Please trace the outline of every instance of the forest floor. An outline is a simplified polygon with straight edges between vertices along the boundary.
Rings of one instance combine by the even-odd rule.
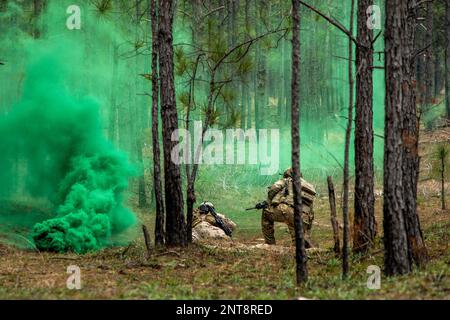
[[[365,256],[351,255],[349,279],[341,280],[341,262],[332,251],[333,244],[329,213],[328,197],[321,195],[315,203],[315,219],[312,238],[318,249],[308,251],[309,282],[303,287],[297,288],[294,283],[295,269],[294,254],[287,228],[281,224],[276,227],[277,246],[264,246],[260,230],[260,213],[255,211],[242,214],[227,214],[238,223],[239,227],[231,244],[203,245],[192,245],[183,250],[175,249],[156,251],[148,258],[145,252],[143,240],[140,235],[126,247],[116,247],[84,255],[46,253],[0,245],[0,299],[297,299],[301,298],[312,299],[450,299],[450,210],[440,210],[439,183],[424,172],[421,179],[418,197],[419,213],[430,260],[424,269],[415,269],[411,275],[388,278],[382,275],[380,289],[367,289],[368,276],[367,269],[369,265],[383,266],[383,255],[381,239],[377,240],[371,253]],[[421,150],[423,156],[422,169],[427,171],[427,155],[436,141],[444,141],[450,137],[450,130],[423,135]],[[71,265],[77,265],[81,271],[81,290],[68,290],[66,284],[69,275],[66,268]],[[378,194],[376,202],[376,212],[379,231],[382,223],[382,197]],[[154,216],[141,211],[142,222],[151,225]],[[226,196],[231,201],[239,194],[230,192]],[[450,194],[450,184],[446,183],[447,195]],[[258,195],[248,201],[258,200]]]

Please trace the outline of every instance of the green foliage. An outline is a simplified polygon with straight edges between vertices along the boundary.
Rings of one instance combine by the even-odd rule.
[[[98,1],[94,1],[93,3],[98,13],[98,14],[103,15],[110,13],[113,9],[113,1],[111,0],[96,0]]]
[[[178,100],[186,111],[190,104],[189,97],[189,92],[182,92],[178,94]]]
[[[189,63],[188,61],[185,53],[183,47],[179,46],[177,47],[176,47],[174,51],[175,63],[175,71],[176,75],[180,77],[184,75],[188,68]]]
[[[449,167],[450,169],[450,156],[449,158],[450,150],[449,143],[445,142],[441,142],[436,145],[433,151],[432,156],[432,164],[433,168],[431,173],[433,178],[441,180],[442,169],[444,169],[444,179],[450,176]],[[444,168],[441,167],[444,163]]]
[[[445,162],[447,159],[450,153],[450,148],[448,144],[448,143],[443,142],[445,143],[439,143],[435,151],[435,158],[440,161]]]

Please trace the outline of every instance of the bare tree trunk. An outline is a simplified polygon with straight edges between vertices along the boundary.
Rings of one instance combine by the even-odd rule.
[[[416,205],[418,169],[419,162],[418,151],[418,121],[416,112],[414,62],[413,64],[415,16],[413,7],[416,5],[415,1],[401,0],[387,0],[386,5],[386,24],[385,28],[386,54],[385,65],[386,77],[385,148],[384,171],[384,202],[383,206],[384,218],[385,274],[390,275],[403,274],[411,272],[413,260],[420,265],[426,260],[426,252],[420,228]]]
[[[328,176],[327,180],[328,186],[329,201],[330,205],[331,219],[331,224],[333,229],[334,247],[334,251],[336,255],[336,256],[340,256],[341,251],[340,248],[339,229],[339,225],[337,220],[336,207],[335,193],[333,181],[331,176]]]
[[[445,175],[444,177],[445,171],[445,157],[444,155],[441,159],[441,208],[442,210],[446,210],[445,193]]]
[[[160,247],[164,245],[164,209],[161,178],[160,155],[158,110],[159,95],[158,78],[158,52],[159,48],[158,39],[158,26],[157,5],[156,0],[151,0],[151,17],[152,39],[152,135],[153,157],[153,178],[156,208],[155,231],[155,244]]]
[[[450,2],[446,0],[445,23],[445,40],[446,38],[445,49],[445,93],[446,102],[447,120],[450,126]]]
[[[142,225],[142,227],[144,238],[145,243],[147,252],[147,256],[150,257],[152,253],[152,251],[151,240],[150,235],[146,226],[144,225]]]
[[[302,211],[301,185],[300,174],[300,118],[299,94],[300,86],[299,87],[300,74],[300,3],[296,0],[292,0],[293,35],[292,42],[292,86],[291,84],[292,106],[291,132],[292,138],[292,163],[293,173],[294,209],[295,240],[296,246],[296,276],[297,286],[307,281],[308,277],[307,264],[307,259],[305,247],[305,241],[303,232]]]
[[[441,73],[441,51],[437,47],[434,51],[434,97],[438,97],[442,88]]]
[[[415,73],[414,44],[416,21],[415,7],[417,0],[413,1],[408,1],[408,14],[405,28],[409,35],[405,39],[405,53],[409,59],[409,63],[404,63],[404,73],[405,77],[401,87],[404,93],[402,102],[403,104],[403,118],[404,126],[402,134],[403,162],[404,171],[403,180],[404,193],[406,201],[405,215],[407,230],[407,236],[410,256],[416,265],[421,266],[425,264],[428,259],[427,251],[425,245],[417,211],[417,187],[419,175],[419,167],[420,163],[419,152],[419,121],[417,113],[415,88],[416,78]],[[428,67],[429,87],[427,87],[427,103],[431,103],[432,81],[432,51],[430,48]],[[429,27],[432,31],[432,14],[431,13]],[[428,12],[432,12],[431,5]],[[405,87],[409,89],[405,91]]]
[[[372,45],[373,37],[373,31],[367,27],[367,22],[370,17],[367,13],[367,8],[373,4],[373,0],[358,0],[358,6],[357,39],[359,44],[356,50],[356,106],[355,129],[355,186],[354,203],[355,207],[353,229],[353,252],[365,252],[371,247],[376,234],[376,225],[374,213],[374,176],[373,153],[373,71],[373,49]]]
[[[345,143],[344,166],[343,200],[343,222],[344,226],[343,239],[343,247],[342,251],[343,261],[342,269],[344,278],[348,277],[349,265],[348,258],[349,250],[348,246],[349,242],[349,210],[348,206],[349,198],[349,155],[350,143],[353,120],[353,99],[354,91],[353,68],[353,44],[350,38],[348,40],[349,44],[348,51],[348,72],[349,92],[348,121],[346,130]],[[355,0],[351,0],[350,19],[350,26],[349,30],[351,35],[353,34],[354,10],[354,4]]]
[[[33,32],[33,37],[36,39],[41,37],[41,32],[39,22],[40,17],[42,13],[44,4],[44,0],[33,0],[33,13],[34,17]]]
[[[186,202],[187,208],[187,217],[186,234],[187,242],[190,243],[192,242],[192,233],[193,211],[194,205],[196,201],[195,188],[195,183],[197,171],[198,156],[196,153],[194,167],[191,173],[191,167],[187,162],[186,166],[187,194],[187,198]],[[186,129],[189,133],[190,125],[190,115],[192,107],[194,103],[195,89],[195,84],[197,73],[198,65],[202,56],[198,55],[196,61],[190,87],[189,99],[189,103],[188,108],[186,115]],[[187,142],[187,148],[190,148],[188,139]],[[204,133],[202,133],[202,141],[204,136]]]
[[[117,125],[118,112],[117,99],[117,89],[118,71],[119,59],[118,46],[115,42],[112,44],[113,48],[113,58],[112,75],[111,86],[110,105],[109,124],[109,128],[108,132],[109,140],[113,143],[118,143],[118,131],[119,129]]]
[[[7,8],[7,6],[8,0],[0,0],[0,12],[6,12]]]
[[[172,136],[178,128],[178,115],[176,105],[174,79],[173,48],[173,36],[172,32],[173,24],[174,4],[174,0],[159,0],[159,26],[158,30],[160,87],[163,140],[165,191],[166,227],[166,244],[170,246],[184,246],[186,243],[185,239],[184,212],[183,197],[181,185],[181,176],[180,167],[171,160],[171,152],[176,145],[176,141],[172,141]]]
[[[425,37],[426,41],[425,45],[427,46],[425,53],[425,77],[424,81],[425,83],[424,94],[424,98],[422,102],[426,109],[430,108],[432,98],[433,86],[433,24],[433,1],[428,1],[426,10],[427,10],[425,25],[426,27],[426,32]]]
[[[130,117],[133,123],[132,137],[135,149],[135,154],[138,165],[139,163],[140,171],[138,179],[137,177],[138,187],[138,204],[139,208],[143,208],[147,207],[146,185],[145,181],[142,145],[142,139],[143,119],[141,109],[141,105],[139,100],[138,91],[139,83],[137,75],[139,71],[139,53],[137,49],[135,51],[135,63],[134,67],[136,72],[135,79],[135,85],[134,106],[132,109],[133,113]],[[139,0],[135,0],[135,35],[136,41],[138,41],[139,33],[138,31],[141,17],[141,9]]]

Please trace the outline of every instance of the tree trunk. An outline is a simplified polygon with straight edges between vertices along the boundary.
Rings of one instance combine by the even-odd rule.
[[[139,63],[139,53],[137,48],[135,52],[135,89],[133,113],[130,118],[133,119],[133,136],[132,138],[134,143],[136,159],[140,169],[138,180],[138,204],[139,208],[143,208],[147,207],[146,187],[145,178],[145,172],[143,160],[143,153],[142,149],[143,145],[142,140],[142,131],[144,127],[140,101],[139,100],[138,92],[139,84],[138,78],[139,68],[138,61]],[[139,28],[141,16],[140,4],[139,0],[135,0],[135,8],[135,41],[139,41]]]
[[[0,12],[6,12],[7,8],[8,0],[0,0]]]
[[[415,16],[412,7],[416,4],[406,0],[387,0],[386,5],[386,24],[385,28],[386,54],[385,64],[386,90],[384,182],[384,203],[383,207],[384,217],[385,274],[390,275],[403,274],[411,272],[413,260],[419,264],[423,263],[426,254],[416,208],[417,183],[419,162],[418,153],[418,121],[416,113],[414,65],[413,61]]]
[[[183,195],[181,185],[181,176],[180,167],[171,160],[171,152],[176,145],[176,141],[172,141],[172,136],[178,129],[178,115],[176,106],[174,80],[173,45],[173,36],[172,32],[173,24],[174,4],[174,0],[159,0],[159,26],[158,30],[160,88],[162,128],[163,136],[164,171],[165,183],[164,182],[165,194],[166,222],[166,243],[170,246],[185,246],[185,236]]]
[[[358,0],[358,6],[357,39],[359,43],[356,50],[356,67],[357,71],[356,80],[356,104],[355,127],[355,184],[354,205],[355,207],[353,229],[353,252],[365,252],[371,247],[376,234],[376,225],[374,213],[374,175],[373,152],[373,53],[372,40],[373,42],[373,31],[367,27],[367,22],[370,17],[367,13],[367,8],[373,4],[373,0]]]
[[[261,66],[261,56],[262,54],[260,48],[261,46],[258,42],[255,47],[255,56],[256,72],[254,72],[253,84],[254,86],[254,110],[255,128],[258,129],[260,128],[260,108],[261,110],[260,101],[260,80],[261,74],[260,70]],[[259,1],[255,0],[254,4],[255,12],[255,34],[259,35],[259,24],[260,16],[258,13],[260,12],[259,7]]]
[[[425,45],[429,47],[425,50],[425,78],[424,99],[422,101],[427,111],[431,106],[432,101],[433,83],[433,22],[433,2],[431,1],[427,3],[427,12],[425,24],[426,26],[426,33],[425,37],[426,41]]]
[[[153,157],[153,174],[154,190],[156,207],[155,230],[155,245],[161,247],[164,243],[164,209],[161,178],[160,157],[159,132],[158,109],[159,96],[158,77],[158,52],[159,48],[158,39],[158,26],[157,5],[156,0],[151,0],[151,7],[150,11],[151,17],[152,39],[152,118],[152,135]]]
[[[113,46],[113,57],[112,74],[111,87],[110,104],[109,127],[108,133],[109,139],[112,143],[118,143],[118,131],[119,129],[117,125],[118,114],[117,97],[117,93],[118,67],[119,61],[118,46],[114,41]]]
[[[39,21],[40,17],[42,13],[44,4],[44,0],[33,0],[33,13],[34,17],[33,32],[33,36],[36,40],[37,39],[41,37],[41,33]]]
[[[408,12],[406,30],[409,34],[405,39],[405,53],[409,63],[404,63],[404,72],[405,78],[402,84],[402,89],[404,93],[403,100],[403,116],[404,128],[402,132],[402,141],[401,145],[404,154],[403,163],[404,169],[403,181],[404,193],[406,201],[406,210],[405,214],[409,249],[409,253],[413,261],[416,265],[421,266],[425,264],[428,258],[417,211],[417,187],[419,175],[419,167],[420,163],[419,152],[419,121],[417,113],[415,86],[416,81],[415,72],[415,60],[413,56],[414,48],[415,29],[416,23],[414,11],[415,1],[408,1]],[[431,104],[432,90],[432,50],[430,45],[430,52],[428,58],[427,68],[429,88],[427,86],[427,104]],[[430,18],[429,27],[431,31],[433,26],[432,6],[429,6]],[[431,33],[430,41],[433,38]]]
[[[434,97],[439,97],[442,86],[441,75],[441,51],[436,48],[435,47],[434,54]]]
[[[333,181],[331,176],[328,176],[327,180],[328,186],[329,202],[330,206],[331,218],[331,224],[333,229],[334,247],[334,251],[336,255],[336,256],[340,256],[341,251],[340,248],[339,229],[339,225],[337,220],[336,207],[335,193]]]
[[[344,226],[343,239],[343,247],[342,251],[343,261],[342,269],[344,278],[348,277],[349,265],[348,258],[349,250],[348,246],[349,240],[349,210],[348,206],[349,198],[349,155],[350,143],[353,120],[353,99],[354,91],[353,68],[353,42],[349,37],[348,54],[348,73],[349,93],[348,116],[348,121],[346,130],[345,141],[344,168],[343,199],[343,222]],[[354,4],[355,0],[351,0],[350,19],[350,26],[349,30],[351,35],[353,34],[354,10]]]
[[[301,181],[300,178],[300,118],[299,94],[300,86],[299,87],[300,76],[300,4],[298,0],[292,0],[293,7],[292,12],[293,25],[292,52],[292,82],[291,86],[292,104],[291,126],[292,144],[292,166],[293,170],[294,212],[295,238],[296,250],[296,280],[298,285],[307,281],[308,277],[307,264],[307,260],[303,230],[302,215]]]
[[[445,98],[446,102],[447,120],[450,126],[450,2],[446,0],[445,22],[446,20],[445,27],[445,40],[446,38],[445,49]]]
[[[446,210],[445,195],[445,175],[444,177],[445,171],[445,157],[444,155],[441,159],[441,208],[442,210]]]
[[[145,244],[147,252],[147,257],[150,257],[152,253],[152,251],[151,240],[150,235],[146,226],[144,225],[142,225],[142,227],[144,239]]]

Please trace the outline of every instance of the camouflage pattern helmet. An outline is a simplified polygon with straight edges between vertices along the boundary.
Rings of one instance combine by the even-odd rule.
[[[292,167],[289,167],[289,168],[285,170],[283,174],[283,178],[293,178],[293,171]]]
[[[215,210],[214,206],[211,202],[203,201],[198,208],[199,209],[201,213],[206,213],[210,212],[211,209]]]
[[[294,168],[290,167],[288,169],[287,168],[283,174],[283,178],[293,178],[293,173],[294,175],[293,169]],[[301,171],[300,173],[300,177],[303,177]]]

